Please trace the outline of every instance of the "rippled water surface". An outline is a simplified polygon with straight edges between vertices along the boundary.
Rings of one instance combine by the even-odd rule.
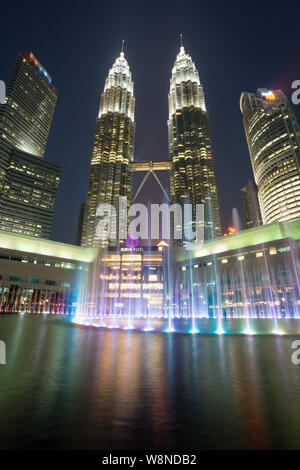
[[[62,318],[46,316],[13,316],[0,315],[0,339],[5,341],[7,349],[7,365],[0,365],[0,448],[61,449],[133,449],[215,448],[219,449],[276,448],[300,448],[300,367],[291,363],[291,342],[297,337],[289,336],[193,335],[182,333],[170,333],[114,330],[79,327]]]

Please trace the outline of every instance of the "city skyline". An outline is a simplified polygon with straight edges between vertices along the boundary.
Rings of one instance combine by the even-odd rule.
[[[1,4],[0,139],[0,449],[5,458],[41,466],[44,461],[61,461],[101,465],[203,465],[203,450],[239,458],[242,452],[300,449],[300,298],[300,124],[299,2],[262,0],[253,2],[176,0],[161,2],[78,0],[54,0],[50,3],[31,0]]]
[[[211,128],[213,150],[215,157],[217,185],[220,193],[220,202],[223,227],[230,224],[232,206],[237,206],[241,215],[241,203],[240,188],[252,179],[252,171],[238,103],[240,93],[244,90],[255,91],[258,87],[281,88],[290,100],[292,81],[298,77],[299,67],[294,58],[299,41],[293,29],[294,18],[290,19],[289,35],[281,35],[282,55],[273,50],[271,37],[280,22],[280,15],[276,9],[268,10],[269,28],[270,35],[266,36],[262,27],[258,27],[254,39],[246,37],[252,22],[247,17],[242,25],[238,23],[238,7],[235,15],[228,15],[221,5],[217,11],[202,5],[203,18],[200,29],[195,29],[196,19],[191,19],[188,28],[186,13],[175,15],[167,34],[163,29],[168,7],[162,6],[158,18],[153,5],[149,11],[148,20],[141,18],[141,11],[137,10],[134,25],[128,20],[123,26],[119,17],[108,35],[109,22],[100,31],[96,26],[100,20],[100,11],[94,2],[90,2],[90,10],[81,18],[79,4],[75,4],[72,11],[66,10],[69,19],[56,21],[55,15],[50,12],[45,31],[53,36],[51,44],[46,40],[44,32],[37,27],[32,35],[29,28],[20,35],[18,31],[4,52],[4,65],[1,79],[7,82],[18,50],[27,48],[33,51],[53,77],[59,91],[58,103],[45,156],[62,165],[62,178],[57,202],[52,239],[74,243],[80,204],[85,198],[99,93],[113,57],[117,57],[121,42],[124,37],[126,55],[131,66],[136,86],[135,94],[137,99],[136,118],[137,123],[135,160],[165,160],[167,155],[167,98],[170,70],[179,45],[179,33],[183,33],[186,48],[191,54],[198,70],[205,90]],[[75,25],[80,21],[87,34],[72,42]],[[149,21],[155,17],[158,24],[155,36]],[[217,29],[217,35],[208,29],[212,18]],[[24,19],[29,25],[33,18],[24,11]],[[149,198],[150,190],[146,185],[145,199]],[[4,13],[9,14],[10,6],[5,6]],[[298,106],[293,107],[299,121]],[[111,8],[106,6],[101,13],[107,12]],[[155,135],[156,139],[150,139],[150,131]],[[35,19],[41,14],[37,9]],[[130,4],[129,11],[135,6]]]

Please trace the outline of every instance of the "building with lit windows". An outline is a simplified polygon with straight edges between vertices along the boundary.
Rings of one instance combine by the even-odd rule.
[[[57,98],[57,93],[50,76],[32,53],[19,53],[11,79],[7,88],[7,96],[4,104],[0,105],[0,230],[42,238],[49,238],[52,226],[52,222],[60,176],[60,166],[43,158],[54,111]]]
[[[169,105],[168,135],[169,149],[169,157],[171,161],[170,182],[171,203],[178,203],[182,205],[186,203],[192,204],[192,220],[196,221],[196,204],[204,204],[204,238],[209,239],[221,235],[221,229],[218,198],[209,126],[208,114],[206,108],[203,89],[199,79],[199,75],[194,63],[182,45],[176,58],[170,81],[170,90],[168,99]]]
[[[222,316],[228,318],[300,318],[300,296],[299,277],[300,255],[300,220],[284,223],[277,222],[248,229],[204,243],[203,246],[190,252],[177,249],[175,266],[176,275],[174,280],[173,303],[176,313],[185,316],[190,316],[193,310],[197,316],[212,317]]]
[[[198,317],[215,317],[221,315],[230,318],[300,318],[299,266],[300,262],[300,220],[283,223],[277,222],[245,230],[204,242],[204,244],[191,250],[183,250],[180,246],[170,249],[162,243],[152,247],[139,247],[131,249],[123,247],[119,250],[112,247],[104,249],[83,247],[0,232],[0,312],[66,314],[77,314],[85,320],[108,317],[121,318],[167,317],[171,309],[173,317],[188,318],[193,314]]]
[[[258,190],[256,185],[254,181],[250,181],[245,187],[241,188],[241,190],[244,194],[242,201],[243,210],[245,222],[246,224],[246,228],[249,228],[261,225],[262,223],[261,215],[258,197]]]
[[[0,229],[10,232],[41,238],[49,238],[52,227],[52,224],[57,192],[60,178],[60,166],[43,158],[37,157],[14,148],[6,142],[0,140],[0,156],[3,154],[6,162],[5,173],[5,179],[0,194]]]
[[[97,226],[99,219],[97,212],[99,204],[110,204],[114,206],[118,215],[119,201],[119,196],[127,196],[127,208],[130,204],[132,193],[132,171],[129,163],[133,161],[135,128],[134,117],[135,99],[133,95],[133,82],[128,63],[122,50],[109,72],[101,98],[99,113],[96,122],[96,128],[93,147],[83,227],[82,246],[95,246],[116,245],[118,239],[119,229],[112,217],[110,226],[103,227],[103,233],[97,234]]]
[[[39,62],[32,52],[27,53],[19,53],[10,81],[7,87],[5,103],[0,105],[0,137],[17,149],[36,156],[40,157],[44,156],[47,141],[57,100],[57,91],[52,82],[52,78]]]
[[[146,312],[154,315],[162,315],[164,303],[164,287],[163,283],[165,266],[163,262],[164,258],[160,246],[132,249],[122,248],[118,251],[112,247],[102,251],[97,248],[82,247],[29,237],[21,236],[0,231],[0,312],[61,313],[76,313],[76,308],[81,306],[81,297],[83,292],[89,292],[84,301],[84,308],[93,311],[96,303],[101,308],[104,314],[113,311],[120,315],[127,314],[131,310],[133,316],[138,310],[142,316]]]
[[[300,173],[299,169],[300,153],[300,131],[295,115],[284,93],[280,90],[271,91],[264,89],[258,89],[256,93],[242,92],[240,100],[240,107],[243,117],[245,131],[255,180],[258,188],[258,194],[263,223],[267,224],[276,221],[286,222],[300,217]]]
[[[117,315],[128,315],[137,316],[139,311],[141,316],[148,314],[154,316],[158,316],[163,315],[165,301],[164,280],[166,267],[164,263],[164,256],[158,245],[151,247],[139,247],[136,249],[128,249],[124,247],[117,251],[111,249],[102,254],[101,259],[101,267],[99,293],[101,292],[102,301],[101,308],[104,313],[114,312]]]
[[[88,270],[97,256],[97,250],[90,248],[84,249],[80,247],[57,242],[0,231],[0,313],[7,313],[11,312],[20,313],[48,313],[52,314],[75,313],[78,302],[78,297],[81,286]]]

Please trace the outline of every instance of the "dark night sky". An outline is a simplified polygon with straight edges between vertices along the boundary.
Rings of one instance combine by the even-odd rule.
[[[125,55],[129,63],[135,84],[136,108],[136,129],[135,160],[167,160],[167,97],[172,66],[179,49],[179,33],[183,33],[185,49],[195,61],[205,93],[210,122],[223,227],[231,222],[232,207],[241,207],[241,188],[253,177],[239,107],[240,91],[255,91],[258,87],[281,88],[290,98],[292,81],[300,78],[300,41],[299,28],[300,10],[299,1],[210,1],[170,0],[159,2],[123,1],[66,0],[47,2],[29,0],[1,3],[1,79],[8,82],[18,51],[31,50],[50,74],[59,93],[58,101],[45,157],[62,165],[62,176],[57,200],[52,239],[71,243],[75,241],[80,202],[85,200],[94,130],[101,92],[109,69],[120,51],[121,40],[125,38]],[[150,180],[139,202],[159,202],[164,198],[157,186]],[[300,105],[294,108],[300,120]],[[168,181],[165,175],[163,179],[167,185]]]

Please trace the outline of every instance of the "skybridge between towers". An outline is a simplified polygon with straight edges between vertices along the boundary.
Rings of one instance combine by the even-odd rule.
[[[135,171],[139,172],[144,171],[144,172],[153,171],[170,171],[171,167],[171,161],[141,161],[139,162],[135,161],[130,163],[131,168],[135,173]]]
[[[133,172],[147,172],[141,183],[133,199],[133,203],[134,202],[150,175],[152,174],[154,178],[157,182],[159,186],[162,190],[168,201],[169,197],[165,189],[156,173],[158,171],[170,171],[172,165],[171,161],[144,161],[138,162],[134,161],[129,164]]]

